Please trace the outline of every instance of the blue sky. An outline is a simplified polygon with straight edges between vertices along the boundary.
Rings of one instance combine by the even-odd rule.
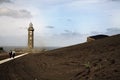
[[[0,0],[0,29],[0,45],[3,46],[27,46],[27,29],[29,25],[30,22],[32,22],[35,29],[35,46],[67,46],[85,42],[87,37],[92,35],[101,34],[105,34],[109,35],[120,34],[120,0]]]

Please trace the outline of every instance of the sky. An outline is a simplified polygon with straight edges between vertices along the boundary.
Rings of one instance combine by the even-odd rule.
[[[93,35],[103,34],[110,35],[120,34],[120,0],[0,0],[0,46],[27,46],[27,39],[29,23],[32,22],[35,30],[34,32],[34,36],[35,40],[34,39],[35,46],[61,46],[61,47],[73,45],[86,42],[87,37]]]

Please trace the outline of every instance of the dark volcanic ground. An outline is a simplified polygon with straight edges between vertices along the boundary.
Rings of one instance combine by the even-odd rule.
[[[92,42],[85,43],[77,45],[59,49],[54,50],[37,54],[29,54],[23,57],[13,60],[0,65],[0,80],[120,80],[120,35],[116,35],[116,36],[109,37],[104,39],[97,40]]]

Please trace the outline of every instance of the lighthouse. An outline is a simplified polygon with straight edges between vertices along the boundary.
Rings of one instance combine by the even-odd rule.
[[[29,24],[28,33],[28,49],[33,49],[34,47],[34,31],[33,24],[31,23]]]

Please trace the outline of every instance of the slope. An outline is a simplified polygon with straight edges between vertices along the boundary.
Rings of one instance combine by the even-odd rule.
[[[3,80],[120,80],[120,35],[116,35],[114,36],[113,36],[98,40],[91,42],[87,42],[85,43],[72,46],[54,50],[49,51],[38,54],[30,54],[28,55],[14,60],[1,65],[0,66],[0,79]]]

